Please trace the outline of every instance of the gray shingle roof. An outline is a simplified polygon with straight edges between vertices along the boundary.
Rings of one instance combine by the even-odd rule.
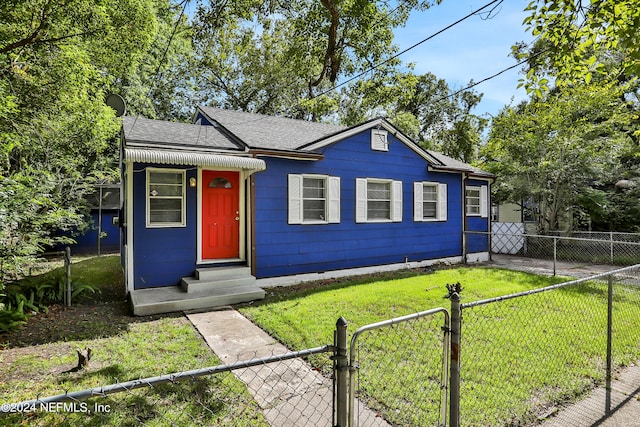
[[[305,145],[341,132],[348,127],[343,126],[272,116],[200,106],[200,111],[209,119],[215,121],[236,136],[251,148],[255,148],[293,151]]]
[[[304,147],[350,130],[350,127],[301,120],[207,107],[198,108],[211,122],[217,122],[215,126],[168,122],[135,117],[123,117],[124,135],[127,145],[154,148],[194,150],[208,151],[219,150],[241,152],[245,150],[243,144],[250,148],[259,149],[306,152],[312,152]],[[430,150],[424,151],[441,164],[430,164],[435,169],[440,169],[465,172],[478,176],[493,177],[492,174],[438,152]],[[220,129],[217,124],[221,125],[225,129]]]
[[[209,126],[153,120],[139,117],[123,117],[123,126],[124,136],[128,145],[141,145],[151,147],[178,148],[180,147],[189,148],[237,150],[241,149],[226,136],[213,126]]]
[[[438,152],[430,150],[426,150],[430,155],[434,157],[441,162],[444,168],[452,170],[457,170],[474,174],[480,176],[493,177],[494,175],[490,173],[468,164],[450,157]]]

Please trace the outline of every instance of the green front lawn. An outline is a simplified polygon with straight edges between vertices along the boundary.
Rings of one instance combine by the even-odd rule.
[[[535,422],[538,417],[560,402],[576,399],[593,386],[603,382],[606,341],[606,285],[590,283],[578,287],[542,293],[463,310],[462,340],[460,350],[462,387],[461,398],[461,425],[522,425]],[[444,299],[447,284],[461,282],[463,303],[539,288],[568,280],[564,278],[545,277],[519,272],[482,268],[455,268],[424,275],[406,270],[398,279],[384,275],[378,280],[346,280],[321,288],[304,289],[297,292],[277,292],[266,303],[241,309],[242,313],[294,350],[332,342],[335,322],[342,315],[348,320],[350,334],[363,325],[436,307],[450,308],[450,302]],[[367,341],[364,333],[359,355],[360,369],[360,398],[390,421],[403,425],[434,425],[437,421],[440,391],[436,388],[441,352],[440,344],[424,338],[425,332],[415,333],[395,326],[391,333],[396,342],[379,333]],[[618,366],[640,358],[637,332],[640,328],[640,298],[636,289],[616,287],[614,357]],[[404,413],[421,408],[422,412],[407,418]],[[433,324],[433,336],[437,336],[440,324]],[[370,368],[382,360],[384,366],[379,369]]]

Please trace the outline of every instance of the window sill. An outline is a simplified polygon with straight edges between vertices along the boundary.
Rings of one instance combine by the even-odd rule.
[[[175,223],[171,223],[169,224],[146,224],[146,228],[152,228],[150,229],[157,228],[185,228],[187,224]]]

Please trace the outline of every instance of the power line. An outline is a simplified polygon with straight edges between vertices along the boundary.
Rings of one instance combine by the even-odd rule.
[[[165,60],[170,46],[177,31],[178,26],[183,17],[185,13],[186,8],[190,0],[184,0],[178,5],[183,7],[179,16],[174,23],[173,28],[162,55],[158,63],[155,74],[155,79],[152,86],[150,88],[148,94],[148,98],[157,84],[160,79],[161,74],[160,70]]]
[[[370,67],[370,68],[327,90],[313,97],[314,98],[324,95],[357,79],[361,77],[398,57],[435,37],[467,19],[477,14],[488,7],[494,4],[499,5],[505,0],[494,0],[463,17],[433,34],[398,53],[383,61]]]

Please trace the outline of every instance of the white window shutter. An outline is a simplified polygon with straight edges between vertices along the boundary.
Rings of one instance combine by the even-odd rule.
[[[303,205],[302,201],[303,181],[303,176],[291,174],[288,177],[288,224],[301,224],[303,221]]]
[[[439,183],[438,186],[438,206],[437,219],[441,221],[447,221],[447,184]]]
[[[340,223],[340,177],[329,177],[328,180],[328,223]]]
[[[391,218],[393,222],[402,222],[402,210],[403,206],[402,191],[402,181],[392,181],[392,190],[391,195],[392,199],[391,214]]]
[[[414,221],[419,222],[423,221],[424,217],[423,210],[423,182],[414,182],[413,186],[414,192]]]
[[[366,222],[367,218],[367,180],[363,178],[356,178],[356,212],[355,219],[356,223]]]
[[[480,211],[481,217],[486,218],[488,215],[488,187],[486,186],[481,186],[480,191]]]

